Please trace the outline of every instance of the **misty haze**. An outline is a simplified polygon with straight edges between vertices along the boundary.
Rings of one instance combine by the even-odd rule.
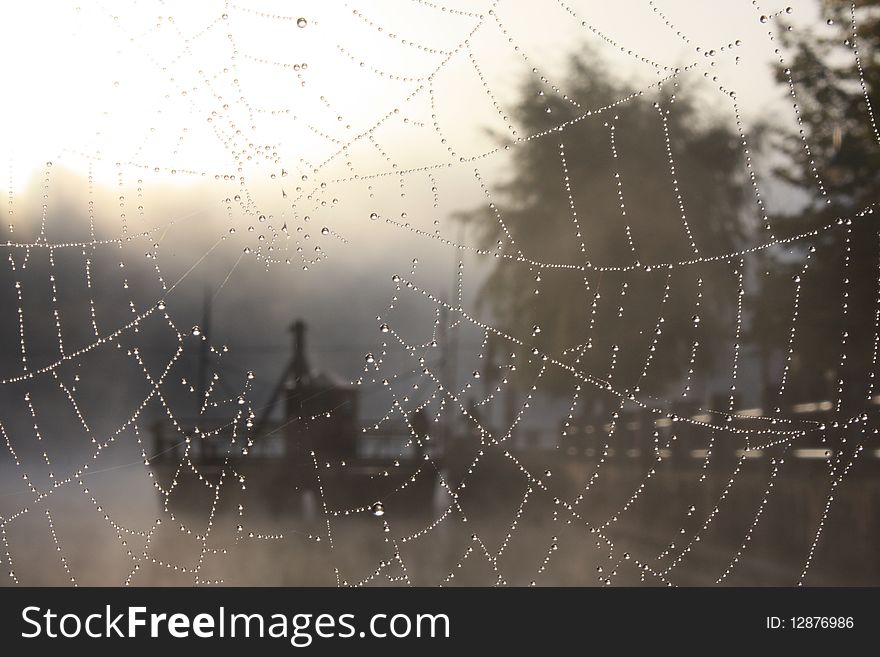
[[[0,571],[4,585],[830,585],[880,584],[880,391],[876,384],[880,338],[880,238],[876,217],[880,164],[880,3],[823,2],[709,6],[673,0],[613,11],[610,4],[568,1],[301,3],[249,2],[28,5],[1,9],[4,107],[0,109],[0,181],[6,211],[0,229]]]

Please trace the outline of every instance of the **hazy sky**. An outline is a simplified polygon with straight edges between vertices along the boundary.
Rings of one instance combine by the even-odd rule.
[[[486,127],[506,129],[497,109],[509,107],[531,69],[566,91],[561,74],[566,56],[583,43],[594,47],[616,74],[646,88],[679,67],[695,63],[695,73],[716,76],[724,88],[737,91],[744,116],[757,117],[781,94],[768,75],[775,45],[767,35],[783,21],[798,25],[815,20],[813,3],[802,3],[788,16],[784,4],[704,3],[664,0],[653,3],[543,2],[443,2],[470,13],[463,15],[415,0],[301,3],[147,2],[112,4],[49,1],[5,5],[1,38],[4,97],[16,99],[0,108],[3,162],[12,158],[12,185],[18,188],[49,159],[83,172],[90,161],[100,182],[116,184],[118,177],[167,178],[188,182],[194,177],[185,170],[211,175],[235,173],[234,152],[240,154],[251,184],[264,183],[283,166],[289,173],[310,173],[350,142],[353,170],[362,175],[386,171],[387,163],[361,134],[397,109],[372,136],[400,168],[457,161],[440,142],[431,115],[459,155],[473,156],[496,146],[483,135]],[[324,182],[346,173],[345,158],[335,157],[318,175]],[[720,93],[706,99],[707,107],[729,111],[731,103]],[[766,25],[759,16],[781,11],[782,15]],[[430,86],[424,78],[436,72]],[[590,99],[578,99],[588,110]]]
[[[463,237],[450,215],[488,202],[474,170],[490,191],[510,174],[508,155],[487,130],[515,139],[528,137],[508,117],[526,78],[542,79],[546,95],[566,94],[565,59],[584,44],[594,49],[614,74],[650,94],[679,67],[691,67],[677,80],[680,85],[700,85],[706,115],[734,123],[734,100],[745,122],[765,117],[792,128],[794,113],[769,68],[778,59],[772,34],[786,24],[824,29],[811,2],[786,13],[786,4],[702,3],[661,0],[653,3],[539,2],[428,2],[389,0],[380,2],[262,2],[14,3],[3,6],[0,26],[3,96],[15,100],[0,105],[0,186],[12,192],[3,231],[14,242],[90,240],[89,200],[100,239],[124,239],[121,259],[147,279],[158,264],[168,284],[185,277],[168,300],[182,326],[198,320],[205,288],[214,297],[221,330],[243,342],[285,344],[284,326],[296,314],[311,315],[318,324],[317,344],[361,347],[361,333],[386,308],[393,293],[391,275],[407,273],[414,257],[424,284],[439,297],[453,293],[455,261],[465,259],[464,300],[469,304],[490,261],[451,249],[443,240]],[[434,318],[429,303],[398,321],[411,321],[421,338]],[[329,354],[330,366],[350,372],[351,353]],[[163,294],[156,284],[137,304],[153,303]],[[589,98],[573,98],[583,113],[596,109]],[[279,261],[268,273],[256,253]],[[259,334],[249,331],[254,313],[261,317]],[[343,306],[348,322],[335,322]],[[98,251],[115,261],[111,247]]]

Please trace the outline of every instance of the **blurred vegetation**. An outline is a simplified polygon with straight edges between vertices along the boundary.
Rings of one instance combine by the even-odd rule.
[[[877,213],[856,216],[880,198],[880,146],[875,119],[880,108],[880,1],[861,2],[853,13],[851,3],[837,0],[821,3],[822,22],[816,29],[788,31],[785,25],[778,33],[787,65],[777,67],[776,76],[783,93],[792,94],[791,101],[802,122],[802,131],[776,131],[773,145],[786,155],[786,162],[775,173],[801,192],[806,199],[804,207],[771,219],[775,236],[784,238],[818,230],[819,234],[767,255],[763,275],[766,280],[752,310],[751,336],[768,356],[776,350],[785,357],[793,323],[796,331],[787,400],[795,403],[827,396],[836,398],[840,377],[848,382],[840,392],[845,402],[862,403],[868,389],[874,336],[878,269],[878,238]],[[801,287],[797,322],[792,322],[796,283]]]
[[[523,135],[538,135],[511,148],[512,176],[492,191],[494,204],[460,216],[477,236],[480,246],[500,256],[481,291],[481,302],[498,329],[525,342],[512,361],[509,341],[492,341],[482,379],[489,386],[505,375],[523,391],[532,386],[541,363],[532,357],[533,346],[582,371],[610,380],[615,388],[645,393],[681,392],[695,339],[699,342],[697,369],[705,375],[712,368],[710,359],[732,341],[738,281],[731,263],[670,269],[659,265],[735,251],[750,228],[743,209],[750,193],[742,147],[731,120],[718,118],[688,89],[671,82],[651,96],[618,79],[588,50],[570,57],[564,97],[529,75],[511,116]],[[571,395],[574,379],[559,367],[549,367],[544,374],[541,390]],[[521,259],[535,260],[546,265],[530,266]],[[511,140],[498,136],[501,145]],[[504,369],[513,362],[517,370]]]

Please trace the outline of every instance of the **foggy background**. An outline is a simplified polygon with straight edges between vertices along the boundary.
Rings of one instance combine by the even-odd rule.
[[[33,4],[3,9],[4,106],[0,111],[5,213],[0,239],[6,262],[0,289],[0,425],[6,450],[0,462],[0,558],[6,584],[480,584],[875,584],[877,580],[876,306],[877,233],[873,217],[876,183],[877,16],[872,2],[859,11],[856,41],[847,4],[695,6],[691,3],[435,3],[394,1],[376,3],[277,3]],[[290,380],[291,322],[305,320],[308,364],[320,385],[357,389],[357,432],[375,426],[384,457],[341,451],[344,431],[311,418],[294,437],[284,400],[269,406],[276,385]],[[177,448],[199,427],[235,426],[234,460],[220,467],[156,444],[156,422],[174,422]],[[280,436],[312,445],[289,464],[264,457],[258,446]],[[426,435],[404,421],[419,407],[429,415],[429,467],[413,445]],[[362,461],[375,470],[366,484],[345,474]],[[255,453],[240,454],[249,435]]]

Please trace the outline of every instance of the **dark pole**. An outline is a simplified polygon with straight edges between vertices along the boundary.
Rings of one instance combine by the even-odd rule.
[[[211,321],[211,297],[208,289],[206,287],[203,302],[203,313],[201,329],[201,338],[197,375],[197,414],[201,411],[203,403],[204,405],[207,386],[207,373],[209,356]]]
[[[302,320],[298,320],[293,323],[290,329],[293,335],[293,355],[291,369],[294,385],[305,379],[309,373],[309,368],[306,356],[305,340],[306,326]]]

